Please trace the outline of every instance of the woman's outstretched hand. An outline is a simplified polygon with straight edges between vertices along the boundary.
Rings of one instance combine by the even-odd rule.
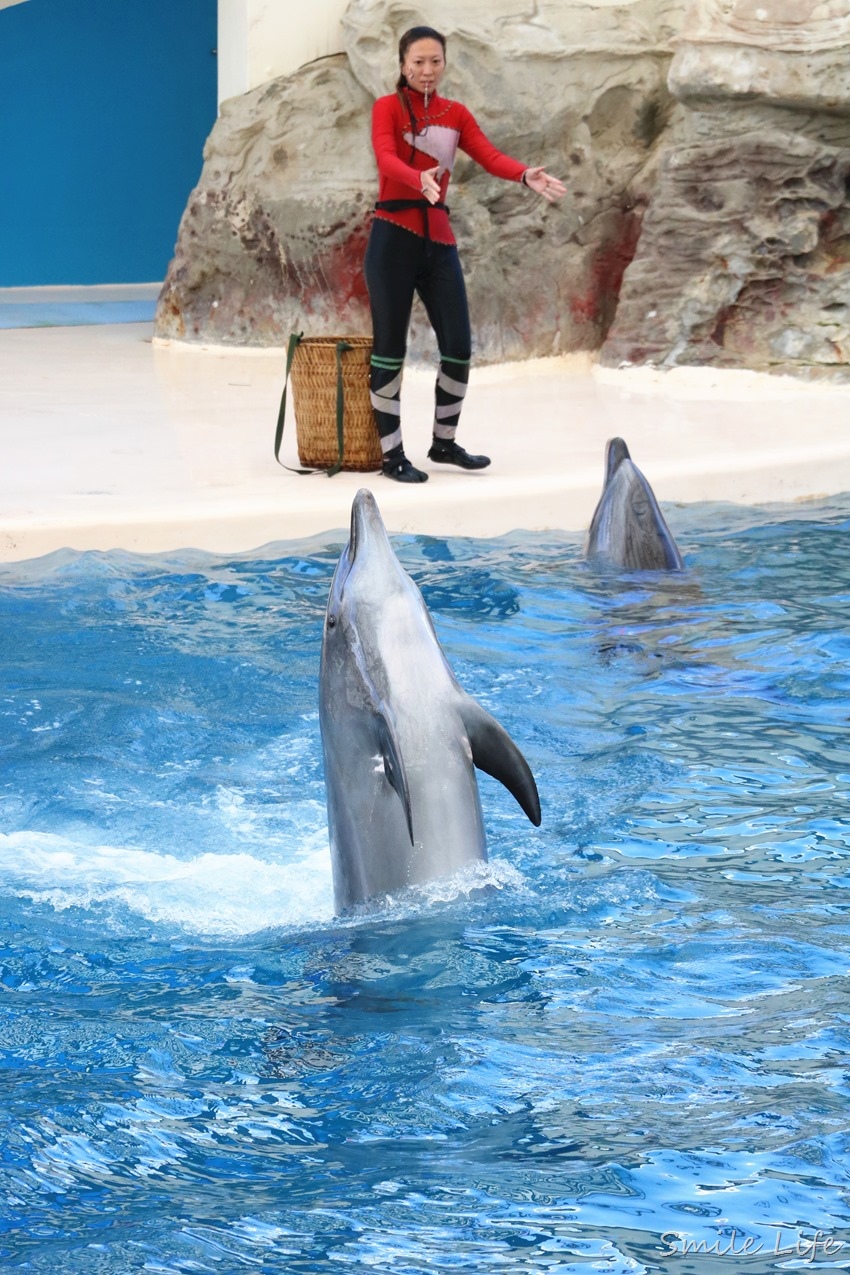
[[[428,202],[433,205],[440,201],[440,188],[438,179],[439,165],[431,169],[422,171],[420,175],[420,180],[421,192]]]
[[[527,169],[523,175],[524,183],[527,187],[540,195],[550,203],[554,203],[566,194],[566,186],[558,179],[548,174],[543,167],[533,167]]]

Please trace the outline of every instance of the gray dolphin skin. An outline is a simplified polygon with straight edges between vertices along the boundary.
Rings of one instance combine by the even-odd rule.
[[[682,557],[658,505],[650,484],[631,459],[628,447],[622,438],[613,438],[607,442],[603,491],[590,524],[585,551],[587,557],[599,557],[625,570],[657,570],[680,571],[684,569]]]
[[[420,591],[394,555],[374,495],[362,488],[353,500],[349,544],[343,549],[331,584],[322,647],[320,682],[320,721],[324,758],[335,909],[339,912],[377,896],[391,894],[418,883],[453,874],[464,865],[488,858],[475,766],[494,776],[512,793],[533,824],[540,826],[539,792],[527,762],[504,728],[459,686],[445,658]]]

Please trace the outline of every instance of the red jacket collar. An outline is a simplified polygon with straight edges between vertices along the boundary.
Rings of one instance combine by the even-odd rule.
[[[416,117],[421,118],[426,114],[424,94],[408,86],[399,91],[403,100],[409,101]],[[431,116],[437,108],[445,109],[449,104],[449,100],[436,93],[429,96],[427,112]]]

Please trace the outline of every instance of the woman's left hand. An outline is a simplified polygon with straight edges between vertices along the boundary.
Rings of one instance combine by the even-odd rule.
[[[566,186],[558,179],[550,175],[541,167],[527,168],[523,176],[524,184],[549,202],[554,203],[566,194]]]

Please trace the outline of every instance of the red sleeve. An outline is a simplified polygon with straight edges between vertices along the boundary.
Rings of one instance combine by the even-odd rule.
[[[410,186],[417,194],[421,194],[421,178],[419,170],[404,162],[398,155],[397,146],[395,99],[391,96],[386,96],[376,100],[373,108],[372,123],[372,141],[379,172],[382,177]]]
[[[462,107],[463,114],[461,120],[459,143],[460,148],[488,172],[495,176],[506,180],[519,181],[528,166],[500,152],[489,140],[480,128],[468,108]]]

